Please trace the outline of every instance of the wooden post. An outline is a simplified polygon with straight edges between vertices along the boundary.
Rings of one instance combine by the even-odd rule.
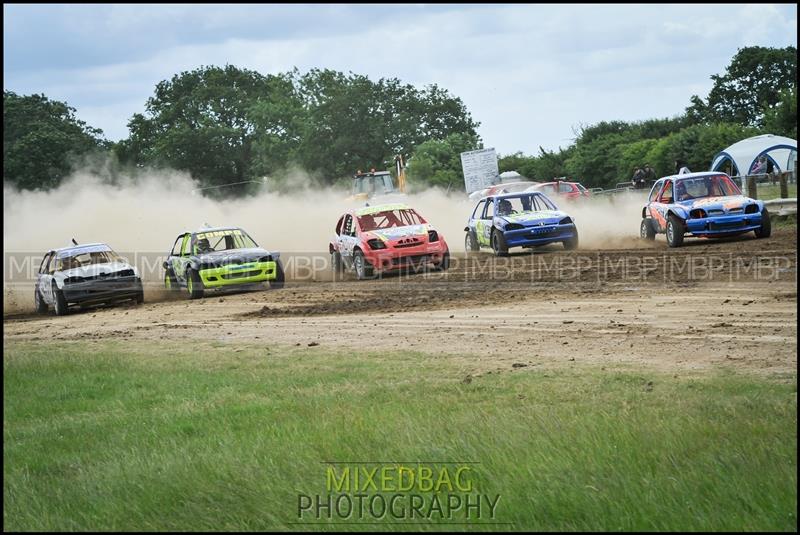
[[[784,199],[788,197],[788,172],[782,172],[779,177],[780,189],[780,198]]]
[[[757,195],[756,176],[752,175],[748,175],[746,179],[747,179],[747,195],[753,199],[758,199]]]

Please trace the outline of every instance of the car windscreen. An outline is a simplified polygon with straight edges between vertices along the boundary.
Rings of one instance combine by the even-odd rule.
[[[56,270],[60,271],[78,268],[98,264],[103,264],[121,261],[121,258],[114,252],[110,250],[103,251],[85,252],[77,254],[68,254],[57,258],[56,266]]]
[[[224,230],[197,233],[194,242],[194,254],[200,254],[219,251],[252,248],[259,247],[247,233],[240,229],[228,229]]]
[[[551,210],[558,209],[548,200],[546,196],[538,194],[531,194],[529,195],[523,195],[512,197],[507,197],[499,198],[496,203],[497,209],[497,215],[503,216],[506,215],[512,215],[524,212],[532,211]]]
[[[675,193],[677,202],[688,200],[709,197],[737,195],[741,194],[737,186],[726,175],[719,175],[715,176],[706,176],[680,179],[676,181]]]
[[[414,209],[396,209],[392,210],[381,211],[373,214],[366,214],[358,217],[359,227],[365,232],[396,227],[401,227],[426,223],[425,219],[420,216]]]
[[[357,177],[354,179],[353,194],[365,193],[369,194],[384,193],[391,193],[394,188],[391,175],[377,175],[373,176],[369,176]]]

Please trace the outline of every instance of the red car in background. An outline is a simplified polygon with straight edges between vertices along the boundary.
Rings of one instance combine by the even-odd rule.
[[[538,184],[531,187],[526,191],[538,191],[551,196],[560,196],[569,200],[589,197],[590,193],[582,184],[575,182],[561,181],[559,180],[551,182]]]
[[[341,274],[346,269],[353,269],[358,279],[370,278],[376,272],[389,271],[413,266],[418,267],[430,265],[439,270],[447,270],[450,262],[449,249],[444,237],[413,209],[402,203],[371,206],[349,211],[340,217],[336,225],[334,238],[329,244],[329,251],[332,257],[332,265],[335,275]]]

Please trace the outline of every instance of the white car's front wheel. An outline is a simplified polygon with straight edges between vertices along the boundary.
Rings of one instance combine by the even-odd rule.
[[[52,284],[53,300],[55,305],[54,307],[56,315],[61,316],[66,315],[68,311],[68,306],[62,291],[56,285],[54,280]]]
[[[37,287],[35,290],[35,309],[37,313],[42,314],[46,313],[48,311],[48,307]]]

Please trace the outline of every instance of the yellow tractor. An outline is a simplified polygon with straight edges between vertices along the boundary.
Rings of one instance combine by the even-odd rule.
[[[350,200],[362,201],[374,198],[399,197],[405,195],[405,183],[406,181],[404,160],[400,154],[395,157],[395,168],[398,179],[398,183],[396,187],[389,171],[377,171],[373,168],[368,172],[362,172],[360,169],[353,177],[352,193]]]

